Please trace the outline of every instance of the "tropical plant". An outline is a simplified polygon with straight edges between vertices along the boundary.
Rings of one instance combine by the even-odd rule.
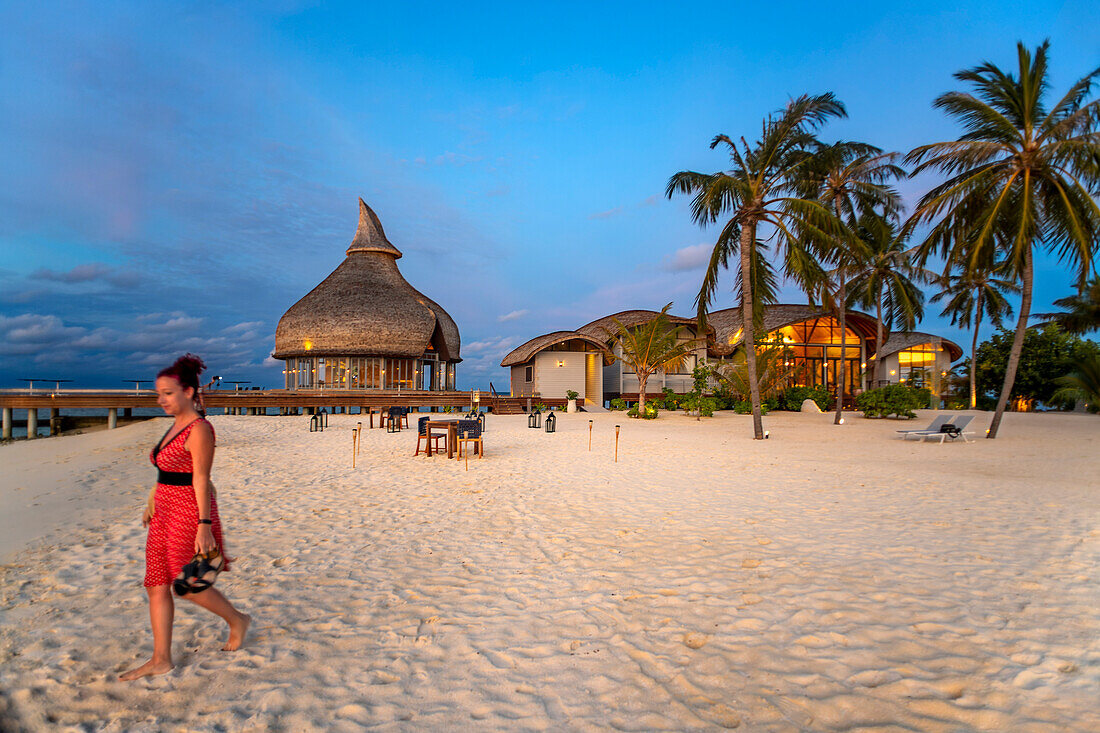
[[[928,407],[931,397],[931,392],[924,388],[916,388],[903,384],[894,384],[865,391],[857,397],[857,406],[867,418],[884,417],[895,415],[899,417],[916,418],[916,413],[912,411]]]
[[[796,363],[788,347],[778,346],[767,346],[756,352],[756,360],[758,369],[755,392],[762,398],[776,397],[785,386],[801,377],[805,370],[805,363]],[[715,375],[725,388],[726,392],[736,401],[751,401],[750,396],[753,391],[747,366],[747,350],[743,345],[736,350],[730,361],[719,363],[715,368]]]
[[[697,346],[696,339],[681,340],[683,329],[672,325],[667,314],[673,303],[669,303],[653,318],[639,326],[627,327],[615,318],[616,333],[612,337],[618,346],[616,358],[634,370],[639,381],[639,394],[638,407],[640,413],[645,414],[646,386],[648,378],[659,371],[679,371]]]
[[[823,411],[828,410],[832,401],[832,396],[827,388],[821,386],[791,386],[783,390],[778,396],[778,409],[799,412],[805,400],[810,399]]]
[[[971,366],[976,362],[978,336],[982,320],[986,317],[995,328],[1001,328],[1003,319],[1012,316],[1012,307],[1005,297],[1005,293],[1019,293],[1020,288],[1011,281],[994,276],[1003,269],[1003,265],[996,265],[991,268],[960,269],[955,275],[949,272],[935,281],[942,290],[931,297],[932,303],[947,299],[941,316],[950,317],[952,325],[963,325],[972,331]],[[969,368],[969,410],[977,407],[977,370]]]
[[[784,274],[798,283],[807,285],[818,280],[822,272],[808,245],[807,239],[836,235],[839,229],[835,216],[819,202],[802,197],[810,161],[821,146],[814,133],[830,119],[846,116],[845,107],[830,93],[814,96],[804,95],[791,101],[783,110],[765,118],[760,138],[751,144],[743,137],[736,142],[726,135],[717,135],[711,143],[711,149],[723,144],[730,155],[731,170],[709,174],[683,170],[670,178],[665,194],[670,198],[676,193],[693,194],[691,209],[693,222],[705,227],[729,215],[716,240],[696,301],[699,323],[703,325],[715,292],[720,271],[726,269],[731,256],[738,256],[737,285],[741,307],[743,343],[748,345],[746,363],[753,416],[754,439],[764,439],[757,380],[755,333],[763,302],[774,302],[775,270],[766,257],[767,244],[758,237],[760,226],[773,228]],[[761,288],[771,288],[771,293],[756,292]]]
[[[1071,373],[1055,380],[1059,387],[1050,398],[1052,402],[1059,403],[1082,402],[1090,412],[1094,413],[1100,411],[1100,354],[1090,354],[1080,359]]]
[[[1073,371],[1085,360],[1100,355],[1100,346],[1096,342],[1063,332],[1057,325],[1052,324],[1042,328],[1032,327],[1026,332],[1018,362],[1018,369],[1009,398],[1012,402],[1052,404],[1054,394],[1058,387],[1057,380]],[[1003,329],[992,335],[989,340],[979,345],[976,355],[976,376],[979,399],[985,392],[994,392],[1003,379],[1012,352],[1013,333]]]
[[[871,261],[874,254],[856,233],[858,221],[861,216],[878,210],[890,218],[895,218],[901,204],[899,194],[888,182],[904,176],[904,170],[895,164],[896,154],[883,154],[881,149],[867,144],[841,141],[819,150],[812,161],[804,195],[817,198],[844,225],[835,235],[818,242],[819,257],[833,266],[811,294],[811,301],[818,295],[824,304],[837,318],[841,336],[841,355],[846,344],[846,313],[848,306],[847,281]],[[847,379],[847,359],[842,356],[838,363],[834,424],[842,424],[843,395]]]
[[[998,401],[987,437],[995,438],[1015,380],[1030,314],[1035,248],[1042,248],[1077,269],[1078,285],[1087,279],[1100,232],[1100,209],[1093,195],[1100,184],[1100,100],[1089,100],[1099,68],[1083,76],[1051,107],[1047,99],[1052,83],[1047,66],[1048,41],[1031,53],[1021,42],[1017,44],[1018,77],[988,62],[956,73],[955,78],[972,86],[974,92],[949,92],[938,97],[933,104],[961,122],[965,133],[956,140],[921,146],[909,152],[905,161],[915,165],[911,175],[937,170],[949,177],[922,197],[909,224],[932,223],[932,229],[920,248],[922,258],[936,253],[951,262],[965,263],[969,270],[996,260],[1004,261],[1011,277],[1021,283],[1021,300],[1014,338]]]
[[[1056,300],[1053,304],[1063,309],[1063,312],[1036,314],[1038,318],[1046,319],[1045,323],[1054,322],[1068,333],[1083,334],[1100,329],[1100,275],[1095,275],[1080,288],[1077,294]]]
[[[923,315],[924,295],[918,284],[929,281],[931,277],[929,273],[911,262],[906,245],[905,232],[900,231],[891,218],[875,212],[869,212],[860,217],[855,232],[863,244],[867,257],[852,270],[848,303],[874,309],[876,317],[876,351],[881,352],[884,339],[884,328],[911,330]],[[869,383],[873,386],[877,384],[879,360],[877,352],[871,362],[871,376]]]
[[[625,400],[621,398],[615,398],[611,400],[610,399],[609,408],[612,411],[621,411],[627,409],[627,404]]]

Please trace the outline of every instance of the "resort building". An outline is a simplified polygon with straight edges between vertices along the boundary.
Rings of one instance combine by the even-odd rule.
[[[886,341],[879,356],[882,361],[882,366],[877,376],[877,386],[896,383],[905,383],[930,389],[935,398],[941,398],[946,387],[945,381],[952,364],[963,356],[962,348],[953,342],[931,334],[919,332],[898,332],[891,335]]]
[[[412,287],[402,276],[395,261],[403,254],[388,241],[376,213],[361,198],[358,228],[344,260],[326,279],[287,310],[277,325],[273,358],[285,360],[285,385],[287,390],[455,390],[455,367],[460,361],[460,336],[456,324],[442,307]]]
[[[506,355],[500,366],[510,367],[512,396],[564,397],[567,390],[577,390],[586,404],[597,405],[618,397],[631,401],[637,399],[638,385],[637,375],[615,356],[622,356],[614,337],[617,321],[630,328],[652,319],[658,312],[647,310],[630,310],[600,318],[573,331],[559,331],[532,339]],[[758,348],[781,347],[788,365],[795,368],[794,384],[835,390],[842,358],[846,366],[845,402],[850,403],[861,390],[868,388],[867,363],[877,355],[876,322],[872,316],[856,311],[846,311],[843,338],[838,319],[818,306],[774,305],[764,308],[764,335]],[[880,384],[918,379],[921,385],[930,387],[937,400],[941,393],[943,377],[952,362],[961,356],[961,349],[950,341],[928,334],[909,332],[892,335],[885,331],[882,355],[884,362]],[[647,382],[647,393],[656,394],[667,388],[679,394],[692,390],[692,369],[701,362],[719,362],[730,357],[743,338],[740,307],[709,313],[706,334],[699,333],[696,319],[669,315],[671,323],[682,328],[682,340],[697,340],[698,346],[678,373],[656,373]]]

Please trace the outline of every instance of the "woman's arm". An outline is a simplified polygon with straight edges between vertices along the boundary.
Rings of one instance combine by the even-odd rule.
[[[210,474],[214,450],[214,439],[209,426],[204,422],[200,422],[192,430],[185,444],[192,457],[193,473],[193,483],[200,522],[196,527],[195,552],[206,553],[216,548],[211,525],[200,521],[211,519],[211,483]]]

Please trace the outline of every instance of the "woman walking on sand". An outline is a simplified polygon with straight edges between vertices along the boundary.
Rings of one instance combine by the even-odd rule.
[[[166,673],[172,669],[171,643],[174,612],[173,581],[198,552],[207,556],[217,549],[222,553],[208,562],[212,571],[228,570],[218,511],[210,477],[215,444],[214,428],[197,412],[198,377],[206,367],[200,358],[189,353],[158,373],[156,381],[158,405],[176,419],[152,451],[151,460],[158,469],[158,481],[142,521],[149,527],[146,549],[146,571],[144,583],[149,598],[154,650],[151,660],[119,676],[125,681]],[[235,609],[220,591],[207,585],[202,578],[187,578],[180,589],[184,591],[183,597],[221,617],[229,625],[229,636],[223,650],[234,651],[243,643],[251,618]]]

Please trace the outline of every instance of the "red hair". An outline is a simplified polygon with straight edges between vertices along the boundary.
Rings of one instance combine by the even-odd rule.
[[[191,387],[197,396],[199,392],[199,375],[207,368],[202,359],[192,353],[187,353],[176,360],[172,365],[161,370],[156,375],[158,379],[162,377],[172,377],[184,388]]]

